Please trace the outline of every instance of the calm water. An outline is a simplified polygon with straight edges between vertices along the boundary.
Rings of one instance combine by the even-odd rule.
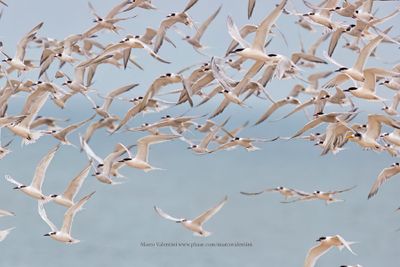
[[[0,219],[0,228],[17,227],[6,240],[0,243],[0,266],[111,266],[243,266],[302,266],[306,253],[320,236],[340,234],[347,240],[361,242],[352,246],[358,256],[334,248],[317,262],[320,267],[359,263],[365,267],[395,265],[399,262],[400,235],[396,230],[400,225],[400,213],[393,212],[400,204],[399,197],[400,179],[395,178],[383,186],[377,196],[367,202],[367,192],[381,170],[397,160],[387,155],[362,150],[354,144],[347,145],[345,150],[336,155],[319,156],[320,150],[307,141],[293,140],[258,145],[263,149],[251,153],[240,149],[201,156],[191,153],[184,142],[176,141],[153,146],[150,151],[150,161],[153,165],[167,170],[145,173],[131,169],[121,170],[126,177],[122,185],[110,186],[101,184],[89,175],[78,196],[97,191],[93,197],[75,218],[72,234],[83,242],[69,247],[42,236],[50,230],[38,215],[36,202],[22,194],[11,190],[12,186],[3,179],[0,183],[0,208],[15,211],[16,217]],[[13,52],[15,41],[38,21],[46,21],[41,33],[58,39],[90,27],[89,12],[84,1],[14,1],[5,11],[0,23],[6,51]],[[180,36],[172,35],[179,43],[179,50],[166,48],[162,52],[168,60],[173,58],[172,51],[181,53],[173,67],[156,63],[144,53],[138,53],[147,71],[100,69],[94,87],[101,92],[133,82],[139,82],[143,85],[129,96],[136,96],[145,90],[153,78],[170,70],[177,71],[181,68],[203,59],[178,40]],[[57,142],[46,136],[35,144],[21,148],[17,138],[11,147],[14,152],[0,162],[0,176],[10,174],[21,182],[29,183],[39,159]],[[43,188],[46,194],[61,193],[69,182],[87,163],[85,155],[70,147],[64,146],[56,155],[48,170]],[[343,189],[357,184],[355,189],[339,196],[346,201],[329,205],[319,202],[281,204],[282,196],[273,193],[252,197],[242,196],[238,191],[257,191],[267,187],[286,186],[306,191]],[[205,228],[213,233],[209,238],[197,238],[179,225],[162,219],[153,210],[154,204],[176,217],[195,217],[222,199],[226,194],[229,198],[228,202],[218,214],[205,224]],[[237,17],[238,26],[245,23],[245,1],[223,1],[224,7],[205,41],[210,43],[210,53],[221,54],[229,41],[224,20],[228,14]],[[261,137],[290,136],[306,122],[304,114],[299,113],[284,121],[247,128],[240,136]],[[123,133],[111,136],[101,130],[89,143],[94,151],[103,157],[111,151],[116,143],[133,144],[144,134]],[[248,120],[254,122],[270,103],[250,99],[248,110],[231,106],[217,121],[221,122],[230,115],[235,114],[227,128],[234,128]],[[78,97],[70,102],[64,111],[57,110],[51,103],[47,103],[41,114],[79,121],[90,116],[90,110],[80,108],[88,103]],[[139,23],[123,24],[129,32],[142,32],[148,23],[157,28],[158,21],[171,10],[180,10],[154,0],[160,10],[147,23],[146,12],[137,11]],[[293,19],[283,18],[279,26],[287,33],[290,46],[282,49],[284,43],[278,39],[272,43],[271,50],[289,54],[298,46],[297,32],[291,29]],[[268,89],[278,99],[287,93],[293,85],[292,81],[272,82]],[[65,209],[51,203],[45,206],[50,219],[60,227]],[[208,9],[206,2],[201,0],[198,7],[193,13],[196,21],[202,21],[219,3],[213,3],[213,8]],[[190,243],[203,247],[142,247],[141,242]],[[362,114],[354,121],[363,122],[369,112],[378,112],[381,106],[378,102],[361,106]],[[273,4],[258,3],[252,23],[260,21]],[[188,113],[192,115],[204,114],[213,110],[220,100],[215,100]],[[205,247],[209,243],[239,242],[252,244],[246,247]],[[149,114],[131,121],[130,125],[139,125],[145,121],[151,122],[159,119],[160,114]],[[10,114],[20,112],[24,97],[16,97],[10,105]],[[337,53],[338,59],[351,64],[354,56],[348,52]],[[98,0],[93,4],[104,14],[113,4],[105,4]],[[187,111],[188,107],[180,107],[164,112],[176,116]],[[9,25],[14,25],[19,11],[25,19],[12,30]],[[118,41],[125,33],[116,37],[106,33],[105,41]],[[127,108],[125,104],[121,108],[114,107],[113,112],[122,115]],[[391,6],[381,4],[379,14],[386,14]],[[2,137],[3,141],[11,139],[11,134],[4,129]],[[381,56],[388,58],[392,51],[378,50]],[[291,109],[286,108],[272,117],[279,118]],[[389,98],[392,93],[383,88],[382,95]],[[70,140],[77,145],[77,135],[73,134]],[[303,37],[306,44],[312,42]],[[186,55],[193,56],[188,62]],[[371,58],[370,64],[378,62]],[[74,10],[74,20],[70,15]]]

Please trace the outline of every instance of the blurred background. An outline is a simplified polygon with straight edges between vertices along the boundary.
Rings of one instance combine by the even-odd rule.
[[[400,234],[396,231],[400,226],[400,213],[393,212],[400,204],[399,196],[400,180],[396,176],[381,188],[377,196],[367,201],[369,189],[381,170],[397,160],[386,153],[367,151],[352,143],[346,145],[345,150],[335,155],[320,156],[320,149],[311,142],[300,140],[280,141],[258,145],[262,150],[248,152],[240,148],[206,155],[196,155],[186,148],[186,142],[176,141],[151,146],[149,160],[152,165],[165,169],[147,173],[126,167],[121,171],[126,177],[121,185],[110,186],[99,183],[92,175],[87,178],[77,198],[96,190],[96,194],[76,216],[71,235],[83,241],[75,245],[65,245],[42,236],[50,230],[37,213],[37,203],[23,194],[12,190],[13,186],[4,180],[0,182],[0,208],[14,211],[17,216],[0,218],[0,229],[16,226],[15,230],[0,245],[2,266],[70,266],[74,265],[121,266],[302,266],[307,252],[320,236],[340,234],[347,240],[358,241],[353,247],[358,256],[334,249],[319,260],[317,266],[324,267],[358,263],[364,266],[383,266],[400,262]],[[13,56],[16,45],[23,35],[40,22],[45,22],[38,35],[58,39],[83,32],[93,25],[93,18],[86,1],[17,0],[8,1],[0,21],[0,35],[4,51]],[[131,66],[124,70],[102,65],[97,71],[92,88],[103,94],[115,88],[132,83],[141,84],[126,95],[130,98],[142,95],[156,77],[167,72],[176,72],[193,64],[207,62],[210,58],[197,54],[172,28],[167,34],[177,45],[177,49],[166,43],[160,49],[160,56],[174,63],[163,65],[138,48],[132,52],[144,70]],[[247,21],[247,0],[229,0],[209,1],[201,0],[188,12],[196,23],[201,23],[222,4],[223,9],[201,39],[208,48],[205,53],[222,57],[231,40],[226,28],[226,19],[229,14],[239,27],[247,23],[258,24],[273,8],[278,1],[258,1],[252,18]],[[21,147],[19,138],[15,138],[11,146],[12,153],[0,161],[0,177],[9,174],[19,181],[29,184],[39,160],[57,143],[52,137],[44,137],[34,144]],[[138,16],[118,24],[125,29],[118,34],[105,31],[98,34],[98,40],[105,44],[116,42],[128,35],[142,34],[148,26],[156,28],[168,13],[182,10],[187,1],[153,1],[157,11],[135,9],[118,17]],[[62,193],[70,180],[82,170],[87,163],[86,155],[71,146],[63,146],[56,155],[48,169],[43,187],[44,194]],[[299,35],[307,48],[322,34],[320,29],[313,33],[298,28],[295,16],[282,15],[276,24],[288,42],[276,33],[267,49],[267,53],[277,53],[289,56],[300,49]],[[242,196],[239,191],[258,191],[268,187],[284,186],[310,192],[317,190],[327,191],[347,188],[356,185],[356,189],[338,196],[346,201],[326,205],[321,201],[282,204],[283,197],[272,192],[252,197]],[[229,202],[203,227],[214,234],[207,238],[196,237],[181,226],[161,218],[152,210],[155,204],[173,216],[193,218],[220,201],[227,194]],[[277,122],[268,121],[258,126],[246,128],[239,136],[263,138],[291,136],[308,121],[304,113],[299,112],[287,119]],[[251,126],[271,104],[252,96],[246,102],[248,109],[231,105],[214,121],[221,122],[232,116],[226,128],[233,129],[249,120]],[[89,118],[93,113],[89,102],[81,96],[74,96],[63,111],[48,101],[39,115],[70,119],[67,124]],[[192,109],[186,104],[155,113],[137,116],[129,122],[129,126],[138,126],[145,122],[154,122],[164,115],[201,115],[211,113],[223,99],[221,95],[204,105]],[[96,132],[89,145],[99,156],[106,157],[118,142],[129,145],[146,134],[122,131],[110,136],[104,129]],[[200,248],[141,247],[140,242],[250,242],[252,247]],[[367,66],[378,66],[391,69],[399,58],[399,48],[391,44],[381,44],[376,51],[377,57],[368,59]],[[276,101],[286,96],[298,80],[274,80],[266,88]],[[368,113],[381,113],[382,103],[353,100],[361,112],[353,122],[365,123]],[[334,59],[347,66],[352,66],[358,54],[341,47],[346,41],[341,40],[334,54]],[[393,11],[399,4],[395,1],[375,1],[376,17],[382,17]],[[50,202],[46,207],[49,218],[60,227],[65,209]],[[9,103],[9,114],[20,114],[27,94],[18,94]],[[104,15],[120,1],[92,1],[99,15]],[[129,109],[129,102],[115,101],[110,111],[121,116]],[[390,36],[398,36],[400,19],[396,17],[379,27],[395,25]],[[337,69],[332,64],[302,71],[303,78],[316,71]],[[376,92],[390,103],[393,92],[379,85]],[[41,51],[32,44],[27,53],[27,58],[39,60]],[[286,7],[290,10],[307,11],[302,1],[292,1]],[[273,114],[272,121],[288,113],[293,107],[286,107]],[[12,78],[37,80],[37,71]],[[14,138],[8,130],[3,129],[1,139],[3,143]],[[58,84],[64,82],[53,78],[57,69],[55,64],[48,72],[49,78]],[[79,144],[77,132],[84,132],[85,126],[70,136],[71,143]],[[62,71],[72,75],[74,67],[66,63]],[[316,54],[321,57],[328,44],[324,42]],[[177,95],[168,95],[161,98],[176,102]],[[351,109],[327,106],[327,111]],[[243,73],[231,72],[233,78],[240,79]],[[193,34],[188,28],[178,25],[181,31]],[[334,15],[334,19],[346,23],[344,18]],[[164,92],[180,88],[168,86]],[[315,131],[325,131],[323,125]],[[101,104],[102,98],[93,98]]]

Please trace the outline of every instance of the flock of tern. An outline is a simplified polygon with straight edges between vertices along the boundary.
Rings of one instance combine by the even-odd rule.
[[[5,175],[5,180],[14,185],[14,189],[38,201],[38,213],[52,231],[44,235],[65,243],[78,243],[71,233],[73,218],[95,192],[88,194],[77,201],[76,197],[90,172],[101,183],[112,185],[119,184],[120,168],[136,168],[145,172],[158,169],[149,162],[149,146],[168,141],[181,140],[193,153],[205,155],[235,148],[253,151],[260,149],[257,143],[296,139],[309,140],[321,148],[321,155],[340,152],[352,140],[362,149],[398,156],[400,149],[400,123],[397,119],[400,96],[400,65],[388,67],[366,66],[370,56],[378,59],[377,52],[380,46],[399,46],[400,39],[391,35],[392,27],[382,28],[381,24],[395,20],[400,12],[400,6],[393,4],[393,12],[383,17],[376,17],[373,6],[379,0],[327,0],[319,2],[281,0],[272,10],[257,10],[256,0],[248,0],[248,19],[255,12],[265,12],[265,18],[256,24],[236,25],[233,17],[227,16],[226,29],[231,38],[224,56],[210,56],[202,39],[223,7],[211,10],[208,18],[203,23],[195,23],[190,14],[199,0],[190,0],[183,9],[166,16],[156,29],[148,27],[143,35],[130,34],[115,43],[101,43],[97,38],[106,31],[118,34],[122,29],[119,22],[136,18],[132,13],[137,9],[146,9],[150,14],[158,8],[149,0],[125,0],[115,5],[104,17],[97,13],[94,6],[89,2],[89,9],[94,19],[93,27],[59,40],[40,35],[43,23],[37,24],[20,39],[13,57],[10,53],[12,44],[2,42],[0,51],[4,58],[1,65],[2,88],[0,92],[0,126],[22,140],[22,145],[34,144],[39,138],[56,138],[59,142],[41,160],[37,166],[30,184],[20,182],[28,179],[14,178],[12,174]],[[147,85],[135,83],[109,90],[106,96],[100,95],[92,86],[96,78],[96,70],[107,64],[124,71],[129,65],[144,70],[131,53],[141,48],[154,60],[154,64],[172,64],[172,60],[163,54],[163,47],[167,45],[179,48],[171,36],[173,32],[182,35],[182,40],[204,57],[204,62],[192,65],[175,73],[165,73],[156,77],[143,95],[136,95],[132,98],[121,96]],[[47,195],[42,191],[47,169],[55,155],[65,145],[70,145],[87,155],[88,163],[71,181],[63,193]],[[303,47],[290,55],[274,53],[267,47],[274,38],[285,38],[279,20],[281,16],[294,16],[299,20],[294,24],[316,41],[308,50]],[[247,127],[285,119],[301,111],[306,113],[307,122],[290,137],[260,138],[240,136],[240,132]],[[234,129],[228,129],[229,117],[219,124],[213,119],[228,110],[229,105],[237,105],[246,110],[249,97],[267,103],[267,110],[249,126],[250,120]],[[62,127],[68,121],[39,115],[45,103],[52,101],[56,108],[64,109],[71,98],[80,96],[94,114],[90,117]],[[91,137],[103,128],[115,135],[121,132],[142,132],[147,133],[133,144],[116,143],[114,150],[102,159],[90,145]],[[335,196],[355,187],[325,192],[317,191],[311,193],[280,186],[256,192],[240,192],[244,195],[256,195],[266,192],[278,192],[284,196],[284,203],[314,200],[321,200],[328,204],[339,201]],[[133,127],[136,116],[149,112],[161,112],[175,105],[187,105],[191,112],[212,99],[220,99],[220,104],[208,114],[172,116],[164,114],[160,120]],[[222,201],[192,220],[173,217],[154,205],[155,212],[162,217],[180,224],[197,235],[206,237],[211,233],[203,229],[203,224],[220,210],[228,201],[226,195]],[[320,256],[333,247],[346,248],[352,253],[351,244],[339,235],[320,237],[317,245],[309,250],[303,267],[313,267]],[[294,79],[298,82],[283,99],[273,99],[268,83],[272,80]],[[367,197],[375,196],[382,184],[400,172],[400,163],[395,163],[380,172]],[[352,121],[361,113],[355,102],[367,101],[383,105],[381,114],[369,114],[367,121],[356,123]],[[58,229],[47,216],[45,208],[50,202],[67,207],[62,226]],[[350,49],[356,56],[353,66],[343,66],[334,59],[338,44],[344,42],[343,49]],[[7,113],[9,98],[26,94],[26,100],[21,112],[13,115]],[[130,103],[130,109],[121,117],[112,113],[110,107],[121,101]],[[378,94],[377,86],[382,91],[385,87],[395,92],[391,104]],[[285,106],[293,107],[292,111],[281,118],[274,120],[269,119],[275,112]],[[40,48],[40,59],[27,58],[27,51]],[[0,147],[1,159],[10,153],[10,141]],[[77,131],[81,144],[73,144],[67,138]],[[0,231],[0,241],[4,240],[13,228]],[[305,134],[319,126],[325,126],[325,132]],[[67,64],[74,68],[73,74],[65,73],[62,67]],[[332,66],[330,71],[317,71],[320,65]],[[0,216],[14,216],[12,212],[0,209]],[[26,73],[35,74],[38,80],[24,79]],[[300,4],[309,11],[304,14],[295,10]],[[175,102],[161,99],[166,95],[176,96]],[[162,92],[163,88],[171,85],[176,87],[174,91]],[[200,140],[193,138],[193,131],[203,136]],[[328,47],[326,52],[318,48],[325,42]],[[305,69],[315,70],[304,79]],[[327,105],[336,109],[331,112],[324,112]],[[185,32],[196,31],[191,37]],[[385,127],[391,132],[383,132],[381,127]]]

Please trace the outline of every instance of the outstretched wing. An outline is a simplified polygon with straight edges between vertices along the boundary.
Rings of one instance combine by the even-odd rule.
[[[192,222],[195,224],[201,225],[204,223],[217,213],[224,205],[227,201],[228,199],[226,195],[223,200],[214,207],[208,210],[199,216],[195,218]]]
[[[177,218],[173,217],[166,213],[162,210],[156,206],[154,206],[154,208],[157,214],[166,219],[169,220],[176,222],[181,222],[185,219],[183,218]]]
[[[64,233],[72,234],[71,233],[71,231],[72,223],[76,213],[81,210],[83,206],[91,197],[95,192],[93,192],[88,195],[84,197],[75,204],[68,209],[64,215],[63,225],[62,226],[60,231]]]
[[[47,216],[46,212],[44,208],[43,203],[42,201],[38,201],[38,212],[43,221],[45,221],[49,226],[53,232],[55,232],[57,231],[57,227],[54,224],[54,223],[49,220]]]

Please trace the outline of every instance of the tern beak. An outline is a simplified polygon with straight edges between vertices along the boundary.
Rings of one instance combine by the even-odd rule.
[[[46,233],[48,234],[44,234],[43,236],[50,236],[50,234]]]

